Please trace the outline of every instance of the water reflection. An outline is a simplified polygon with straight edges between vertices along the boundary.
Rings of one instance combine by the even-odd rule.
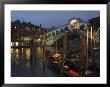
[[[31,65],[29,64],[31,51],[30,48],[18,48],[20,49],[16,48],[11,48],[11,60],[12,64],[16,64],[17,65],[22,62],[23,63],[27,61],[26,66],[28,67]],[[42,57],[43,53],[43,48],[41,47],[36,47],[35,50],[35,55],[38,57]]]
[[[33,50],[35,51],[33,56],[32,53],[31,55],[32,49],[28,48],[18,48],[20,49],[11,48],[11,76],[14,77],[49,77],[53,76],[55,77],[60,75],[56,73],[49,69],[47,65],[45,66],[43,62],[44,55],[43,54],[43,47],[37,47]],[[31,63],[31,57],[33,61]],[[32,58],[31,56],[32,54]]]
[[[41,47],[37,47],[36,50],[36,54],[38,57],[42,57],[43,53],[43,48]]]

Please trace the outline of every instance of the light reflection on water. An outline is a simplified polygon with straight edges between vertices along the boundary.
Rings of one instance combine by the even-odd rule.
[[[18,49],[14,48],[11,48],[11,63],[17,65],[20,63],[22,63],[27,62],[24,64],[28,67],[30,67],[30,61],[29,63],[30,59],[30,52],[31,54],[30,48],[24,48],[20,49],[16,48]],[[36,47],[35,50],[35,55],[38,57],[42,57],[43,53],[43,48],[41,47]]]

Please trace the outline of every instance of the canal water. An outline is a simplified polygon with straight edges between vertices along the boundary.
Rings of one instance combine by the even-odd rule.
[[[36,47],[35,50],[34,63],[32,63],[30,58],[31,54],[31,52],[30,48],[23,48],[21,49],[11,48],[11,76],[14,77],[59,77],[60,75],[59,73],[54,71],[48,67],[48,64],[45,64],[44,66],[43,59],[43,55],[44,57],[43,52],[43,48],[41,47]]]
[[[35,49],[35,53],[34,53],[35,55],[33,56],[34,60],[35,61],[31,62],[31,49],[29,48],[19,48],[21,49],[15,48],[11,48],[11,76],[14,77],[61,77],[63,76],[59,73],[61,72],[59,72],[51,66],[50,67],[47,61],[44,65],[44,60],[43,47],[36,47]],[[55,53],[56,49],[55,47],[46,47],[46,51],[48,48],[48,51],[52,51],[50,52]],[[60,48],[60,52],[57,48],[57,51],[61,53],[63,52],[63,48]],[[97,74],[97,73],[92,76],[98,76],[101,74]]]

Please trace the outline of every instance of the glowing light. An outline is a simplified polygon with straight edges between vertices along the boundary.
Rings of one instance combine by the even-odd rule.
[[[16,46],[18,46],[18,42],[16,42]]]
[[[78,25],[78,20],[71,20],[70,23],[72,29],[77,29]]]
[[[57,58],[61,58],[61,54],[55,53],[57,54],[55,54],[51,57]]]
[[[92,26],[91,29],[91,39],[93,39],[92,34]]]
[[[90,75],[92,72],[93,71],[87,70],[86,70],[85,74],[88,75]]]
[[[19,57],[19,50],[17,49],[15,50],[16,56],[15,58],[18,59]]]
[[[30,59],[30,48],[26,48],[26,53],[25,51],[27,59]]]
[[[37,39],[37,42],[41,41],[41,39]]]
[[[24,41],[29,40],[31,39],[27,37],[24,37]]]
[[[55,63],[59,63],[56,61],[52,62]]]
[[[69,68],[67,67],[69,66],[64,66],[65,69]]]
[[[77,20],[73,20],[70,22],[72,25],[77,22]]]

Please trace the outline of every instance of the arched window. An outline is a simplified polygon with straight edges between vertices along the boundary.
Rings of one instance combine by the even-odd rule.
[[[84,30],[85,26],[83,23],[80,27],[80,30]]]
[[[55,36],[55,33],[52,33],[52,36]]]
[[[56,32],[56,35],[60,34],[59,33],[58,29]]]
[[[62,29],[61,28],[60,33],[63,33],[65,31]]]
[[[48,34],[48,37],[52,36],[50,35],[52,34]]]

